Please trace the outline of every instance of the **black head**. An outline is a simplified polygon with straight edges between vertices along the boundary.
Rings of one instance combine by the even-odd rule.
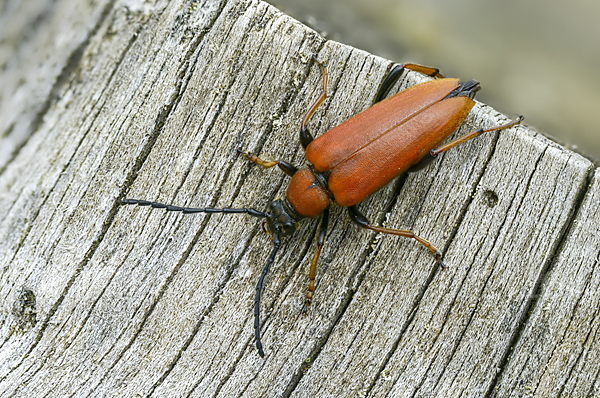
[[[279,235],[282,237],[293,235],[296,229],[295,224],[299,221],[300,217],[296,215],[284,201],[279,199],[272,202],[269,207],[269,211],[267,215],[267,227],[270,234],[273,235],[275,231],[279,231]]]

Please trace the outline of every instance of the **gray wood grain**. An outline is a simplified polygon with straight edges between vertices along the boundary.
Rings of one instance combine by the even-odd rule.
[[[39,128],[43,119],[70,74],[76,67],[87,44],[87,39],[94,34],[114,3],[109,1],[55,1],[43,0],[29,1],[9,0],[0,5],[0,71],[0,141],[0,172],[7,164],[35,130]]]
[[[268,159],[284,159],[301,166],[305,162],[298,138],[300,120],[321,89],[321,73],[310,57],[315,53],[330,66],[329,97],[311,120],[310,129],[317,136],[370,106],[392,62],[324,38],[261,1],[143,2],[132,0],[97,4],[100,14],[65,20],[60,31],[79,30],[83,36],[60,49],[54,61],[27,60],[30,69],[54,62],[66,71],[58,81],[46,77],[39,88],[28,77],[22,91],[40,96],[31,114],[18,104],[13,120],[1,118],[26,132],[18,145],[10,134],[0,136],[1,148],[13,146],[0,173],[0,262],[2,269],[0,325],[0,396],[174,396],[258,396],[281,397],[336,396],[436,396],[585,395],[597,388],[596,344],[598,241],[598,176],[590,183],[593,164],[524,126],[481,136],[447,153],[424,170],[401,177],[359,206],[374,223],[413,230],[442,249],[447,269],[439,269],[428,251],[414,241],[358,230],[341,208],[335,206],[319,266],[315,301],[308,315],[301,314],[318,221],[305,220],[294,237],[285,241],[265,284],[261,327],[266,356],[260,359],[254,346],[253,307],[255,284],[273,245],[256,218],[231,215],[187,215],[119,204],[126,197],[197,207],[252,207],[264,211],[270,201],[284,194],[288,178],[276,169],[264,170],[236,153],[239,146]],[[479,102],[458,134],[509,120]],[[16,39],[14,47],[42,48],[50,38],[40,34],[32,38]],[[36,12],[3,8],[0,20],[34,18]],[[424,77],[411,72],[395,90],[424,81]],[[72,4],[63,0],[47,4],[51,16]],[[15,67],[0,72],[3,82],[23,75]]]
[[[585,396],[596,396],[600,393],[598,360],[600,345],[598,332],[599,322],[598,314],[600,294],[599,288],[600,226],[600,192],[599,181],[600,173],[596,170],[594,177],[560,250],[555,263],[544,279],[535,305],[502,375],[494,396],[576,397]]]

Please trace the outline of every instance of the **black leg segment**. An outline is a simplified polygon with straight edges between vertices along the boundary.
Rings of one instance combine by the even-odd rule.
[[[283,172],[289,176],[293,176],[297,172],[298,168],[287,162],[282,160],[276,161],[268,161],[264,160],[249,152],[245,152],[238,148],[237,151],[245,156],[249,160],[265,168],[270,168],[276,166],[278,166]]]
[[[395,65],[385,78],[381,86],[375,99],[374,103],[380,102],[381,100],[385,99],[391,88],[400,78],[403,74],[406,69],[418,72],[430,77],[439,78],[443,78],[439,71],[439,69],[416,64],[402,64],[398,65]]]

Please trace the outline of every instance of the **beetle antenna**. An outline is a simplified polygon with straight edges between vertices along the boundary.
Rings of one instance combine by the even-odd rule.
[[[143,200],[131,199],[125,199],[120,202],[124,205],[129,205],[150,206],[154,208],[163,208],[167,211],[174,211],[181,212],[185,214],[198,213],[206,213],[210,214],[214,213],[233,214],[247,214],[255,217],[268,218],[267,214],[252,208],[223,208],[219,209],[213,208],[195,208],[181,207]]]
[[[264,280],[269,270],[271,265],[274,261],[276,255],[279,249],[281,244],[279,236],[279,230],[275,230],[273,234],[273,239],[274,247],[263,270],[256,287],[256,293],[254,305],[254,309],[255,319],[254,324],[256,340],[256,345],[258,352],[261,357],[264,357],[264,353],[260,336],[260,304]]]

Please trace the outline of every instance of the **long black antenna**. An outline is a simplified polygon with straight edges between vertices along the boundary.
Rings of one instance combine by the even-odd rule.
[[[247,214],[255,217],[268,218],[267,214],[252,208],[223,208],[219,209],[213,208],[195,208],[181,207],[143,200],[131,199],[126,199],[122,200],[122,205],[129,205],[150,206],[154,208],[163,208],[167,211],[183,212],[184,214],[199,213],[207,213],[211,214],[213,213],[236,214]]]
[[[252,208],[223,208],[219,209],[213,208],[192,208],[169,205],[144,200],[130,199],[125,199],[121,201],[123,205],[129,205],[150,206],[153,208],[161,208],[170,211],[181,212],[185,214],[198,213],[202,213],[247,214],[255,217],[268,218],[269,215]],[[263,270],[256,287],[256,293],[254,305],[255,319],[254,323],[256,339],[256,345],[260,356],[264,358],[264,352],[262,346],[260,335],[260,304],[264,280],[273,262],[280,247],[281,243],[279,235],[280,231],[277,229],[273,234],[273,238],[274,248]]]
[[[271,265],[274,261],[276,255],[280,247],[281,243],[279,237],[279,230],[276,230],[273,234],[273,239],[274,247],[268,260],[263,270],[259,280],[256,287],[256,293],[254,306],[255,320],[254,324],[256,340],[256,345],[258,352],[261,357],[264,357],[264,353],[260,336],[260,304],[264,280],[269,270]]]

